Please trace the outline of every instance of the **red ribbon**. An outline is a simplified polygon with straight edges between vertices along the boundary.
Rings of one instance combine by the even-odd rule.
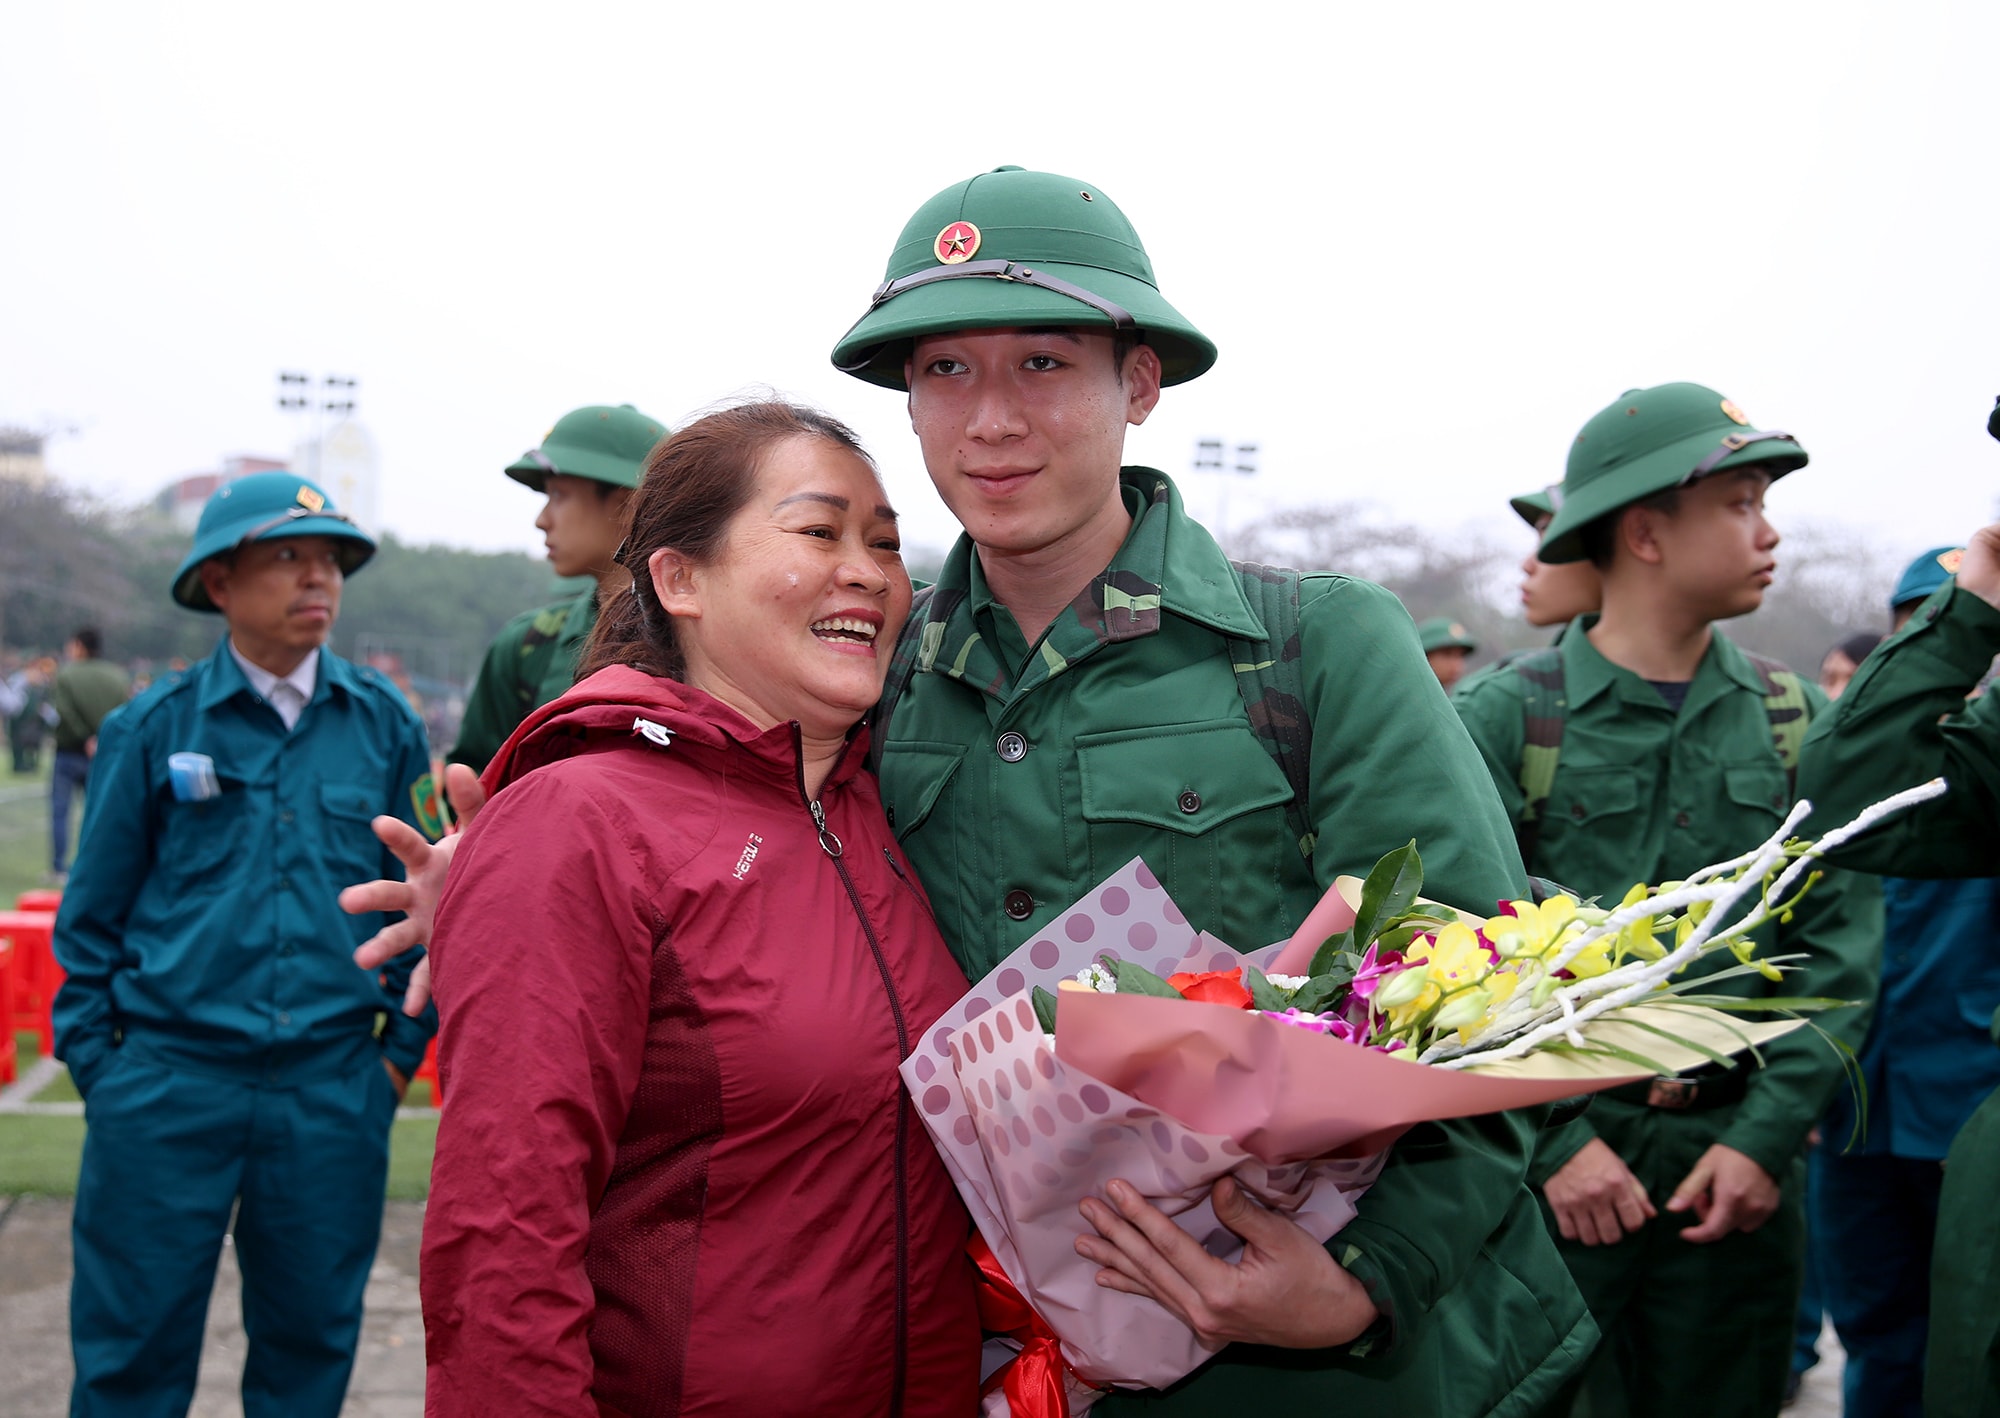
[[[1014,1418],[1069,1418],[1066,1379],[1067,1370],[1056,1335],[1020,1294],[982,1236],[975,1231],[966,1247],[978,1273],[976,1296],[979,1320],[984,1330],[1004,1335],[1023,1345],[1020,1354],[989,1376],[982,1387],[982,1396],[1002,1388]]]

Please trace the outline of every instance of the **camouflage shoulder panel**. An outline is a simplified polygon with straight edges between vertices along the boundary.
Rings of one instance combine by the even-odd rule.
[[[1114,569],[1095,578],[1073,601],[1069,607],[1080,623],[1102,645],[1142,637],[1157,632],[1161,623],[1161,588],[1130,571]]]
[[[1523,746],[1518,779],[1523,795],[1522,822],[1537,822],[1553,788],[1559,760],[1567,707],[1561,650],[1552,646],[1520,655],[1506,667],[1522,685]]]
[[[525,656],[541,645],[555,640],[560,634],[570,612],[570,603],[566,602],[542,608],[534,612],[524,632],[520,647],[520,653]]]
[[[1801,676],[1778,660],[1745,651],[1745,656],[1757,671],[1764,685],[1763,699],[1772,734],[1773,745],[1788,774],[1796,774],[1802,744],[1810,725],[1810,705]]]
[[[1293,794],[1285,813],[1302,855],[1310,861],[1317,838],[1310,812],[1310,771],[1312,722],[1304,698],[1305,687],[1300,628],[1300,573],[1289,569],[1232,561],[1243,595],[1266,629],[1267,640],[1254,642],[1232,636],[1224,638],[1231,666],[1252,732],[1283,773]]]
[[[926,668],[935,658],[947,617],[956,601],[941,601],[934,585],[914,591],[908,617],[896,643],[885,679],[881,698],[867,717],[870,734],[867,761],[868,768],[879,776],[886,743],[886,730],[898,700],[921,661]],[[942,612],[936,624],[932,623],[931,612],[934,606]]]

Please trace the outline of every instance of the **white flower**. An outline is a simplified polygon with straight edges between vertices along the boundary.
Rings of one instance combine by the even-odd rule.
[[[1085,967],[1076,974],[1075,978],[1079,983],[1096,992],[1109,994],[1118,992],[1115,978],[1110,971],[1100,964],[1094,963]]]
[[[1288,993],[1295,992],[1306,984],[1310,977],[1302,975],[1267,974],[1266,979],[1274,987]]]

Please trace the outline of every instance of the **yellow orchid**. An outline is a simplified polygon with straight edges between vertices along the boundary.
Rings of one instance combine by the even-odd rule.
[[[1521,958],[1546,959],[1573,928],[1582,925],[1578,915],[1579,903],[1569,895],[1557,895],[1539,904],[1525,900],[1508,903],[1512,913],[1495,916],[1485,924],[1485,935],[1502,959]]]

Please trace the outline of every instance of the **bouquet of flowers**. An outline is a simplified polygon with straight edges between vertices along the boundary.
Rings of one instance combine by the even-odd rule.
[[[1893,812],[1944,790],[1935,783],[1883,802],[1814,845],[1788,836],[1810,809],[1801,803],[1764,845],[1680,882],[1635,886],[1608,910],[1565,896],[1505,903],[1487,920],[1421,899],[1422,865],[1414,844],[1384,856],[1364,882],[1339,881],[1290,940],[1244,954],[1192,928],[1141,860],[1128,864],[1009,956],[935,1025],[901,1070],[976,1223],[989,1326],[1009,1335],[987,1388],[989,1412],[1077,1413],[1107,1386],[1165,1387],[1210,1357],[1186,1328],[1153,1301],[1095,1285],[1096,1266],[1075,1253],[1079,1201],[1123,1177],[1213,1254],[1232,1260],[1242,1243],[1215,1219],[1208,1190],[1225,1173],[1324,1242],[1351,1219],[1390,1142],[1417,1123],[1514,1109],[1716,1062],[1798,1027],[1801,1021],[1737,1019],[1742,1011],[1797,1014],[1846,1002],[1792,997],[1745,999],[1708,992],[1718,979],[1750,970],[1777,979],[1786,961],[1756,958],[1750,932],[1789,911],[1811,884],[1814,859]],[[1692,962],[1728,949],[1736,963],[1689,982],[1677,978]]]

